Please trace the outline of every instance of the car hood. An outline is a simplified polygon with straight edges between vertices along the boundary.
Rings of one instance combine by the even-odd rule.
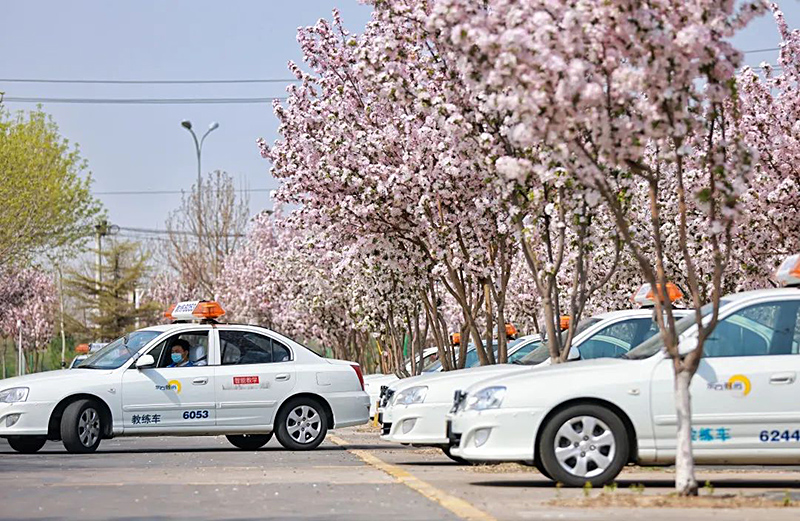
[[[113,371],[107,370],[73,368],[36,373],[0,380],[0,390],[16,387],[29,387],[46,383],[51,384],[58,381],[62,381],[78,379],[86,379],[111,373]]]
[[[404,379],[393,384],[389,387],[397,393],[414,386],[423,385],[428,387],[425,403],[452,402],[454,391],[465,389],[474,382],[532,369],[532,367],[513,364],[497,364],[450,371],[445,371],[433,374],[421,375]]]
[[[489,386],[506,386],[508,391],[504,406],[513,400],[512,397],[523,397],[527,399],[532,396],[540,395],[544,397],[555,394],[555,389],[577,388],[589,392],[595,383],[615,382],[628,379],[637,374],[646,360],[626,360],[610,358],[601,358],[592,360],[569,362],[545,366],[541,365],[497,377],[491,377],[474,382],[466,391],[469,395]],[[600,376],[594,379],[590,373],[596,373]]]

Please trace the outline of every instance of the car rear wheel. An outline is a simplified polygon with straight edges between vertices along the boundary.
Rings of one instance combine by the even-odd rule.
[[[33,436],[23,436],[19,437],[12,437],[7,440],[12,449],[23,454],[32,454],[37,452],[46,444],[46,438]]]
[[[324,408],[314,399],[302,397],[293,399],[282,409],[277,418],[277,436],[278,440],[284,448],[292,450],[310,450],[316,448],[325,438],[327,431],[327,419]]]
[[[99,406],[93,400],[77,400],[66,407],[62,416],[60,429],[62,442],[69,453],[87,453],[94,452],[100,444],[103,430],[102,420]]]
[[[590,482],[592,486],[602,486],[613,481],[627,462],[629,442],[625,427],[621,419],[615,414],[602,406],[587,404],[571,406],[553,416],[544,427],[538,448],[544,472],[554,480],[568,486],[580,487]]]
[[[255,450],[260,448],[267,444],[272,437],[272,433],[264,435],[258,434],[230,435],[225,436],[229,442],[238,448],[246,450]]]
[[[451,453],[451,447],[448,445],[444,445],[440,447],[443,453],[449,458],[455,462],[464,465],[472,465],[472,463],[460,457],[456,456]]]

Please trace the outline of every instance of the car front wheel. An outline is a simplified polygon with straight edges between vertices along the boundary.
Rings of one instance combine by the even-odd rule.
[[[21,437],[12,437],[7,440],[12,449],[23,454],[30,454],[38,452],[46,443],[46,438],[42,437],[28,436],[23,436]]]
[[[544,427],[538,448],[541,462],[547,474],[554,480],[568,486],[584,486],[587,482],[594,486],[602,486],[613,481],[627,462],[629,451],[629,443],[626,430],[622,421],[616,414],[601,406],[589,404],[570,406],[552,417]]]
[[[327,419],[324,408],[313,399],[302,397],[293,399],[282,409],[276,420],[277,424],[276,434],[279,441],[284,448],[292,450],[310,450],[316,448],[325,438],[327,431]]]
[[[94,452],[99,445],[102,437],[102,420],[99,407],[93,400],[77,400],[66,407],[62,416],[60,429],[62,442],[69,453],[87,453]]]
[[[267,444],[272,437],[272,433],[264,435],[258,434],[230,435],[225,436],[229,442],[238,448],[245,450],[256,450]]]

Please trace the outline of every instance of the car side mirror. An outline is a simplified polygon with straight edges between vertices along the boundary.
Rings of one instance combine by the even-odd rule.
[[[568,361],[578,360],[582,358],[581,357],[579,349],[575,347],[571,347],[567,358]]]
[[[136,368],[140,370],[145,368],[154,367],[156,362],[153,356],[149,354],[145,354],[138,358],[135,363]]]
[[[678,352],[679,356],[684,356],[688,354],[696,349],[698,344],[696,336],[693,335],[688,337],[682,338],[679,340],[678,347]]]

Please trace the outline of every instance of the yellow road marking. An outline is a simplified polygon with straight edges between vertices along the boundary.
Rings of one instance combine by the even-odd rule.
[[[451,495],[416,477],[398,466],[385,462],[367,451],[356,449],[346,449],[351,453],[355,455],[368,464],[388,474],[403,484],[452,512],[457,516],[463,519],[473,521],[497,521],[494,517],[472,505],[466,501]],[[328,439],[337,445],[346,447],[349,443],[337,436],[328,434]]]

